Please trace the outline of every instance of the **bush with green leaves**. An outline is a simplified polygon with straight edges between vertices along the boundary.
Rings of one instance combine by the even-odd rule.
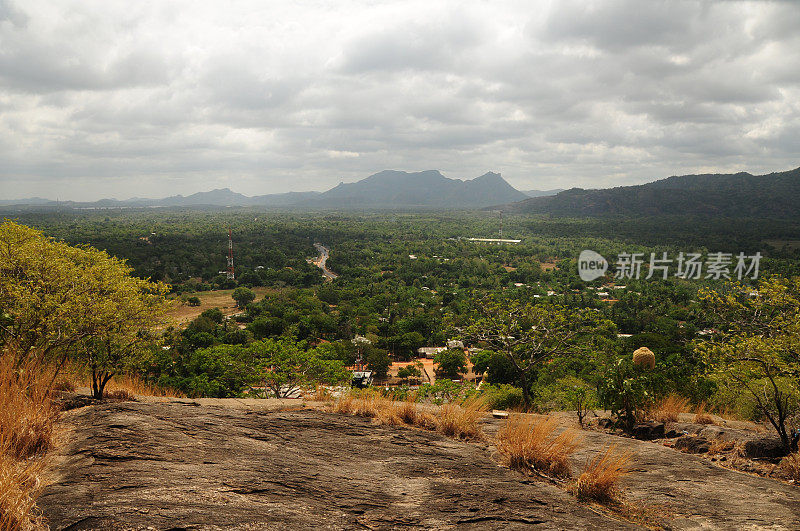
[[[433,384],[425,384],[421,385],[417,392],[418,400],[428,400],[438,405],[443,403],[452,402],[459,402],[472,397],[477,393],[476,386],[468,382],[454,382],[451,380],[443,379],[437,381]]]
[[[538,390],[538,404],[542,410],[563,410],[575,411],[580,425],[583,426],[583,421],[589,410],[596,408],[599,404],[596,388],[582,379],[572,376],[568,376],[558,380],[550,386]]]
[[[508,384],[482,384],[480,391],[480,396],[486,400],[487,407],[491,409],[503,410],[516,409],[522,408],[524,403],[521,388]]]
[[[600,405],[610,410],[616,426],[628,432],[632,431],[636,422],[644,418],[644,413],[653,403],[653,395],[651,381],[649,372],[634,365],[630,357],[622,357],[609,364],[601,378],[598,390],[598,397]]]

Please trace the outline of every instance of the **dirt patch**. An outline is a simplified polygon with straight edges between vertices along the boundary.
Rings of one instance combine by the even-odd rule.
[[[180,327],[185,326],[191,321],[199,316],[203,311],[215,308],[219,308],[224,315],[231,315],[237,313],[242,310],[237,309],[235,303],[231,296],[234,290],[214,290],[216,291],[198,292],[189,295],[199,297],[201,304],[198,306],[191,306],[176,298],[171,301],[172,306],[167,315],[169,324]],[[276,290],[264,287],[256,287],[252,289],[256,294],[256,301],[262,298],[268,293],[275,292]]]
[[[591,511],[556,487],[528,479],[495,463],[482,445],[457,442],[426,431],[372,425],[369,420],[305,409],[292,411],[254,408],[238,400],[235,407],[221,407],[186,400],[101,404],[64,413],[63,425],[72,431],[68,442],[60,452],[54,471],[54,481],[39,502],[54,529],[232,528],[239,529],[390,529],[415,527],[429,529],[510,529],[537,526],[543,529],[626,529],[634,526]]]

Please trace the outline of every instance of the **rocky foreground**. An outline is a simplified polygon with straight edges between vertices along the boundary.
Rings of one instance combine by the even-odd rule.
[[[424,528],[509,529],[535,527],[541,529],[627,529],[636,527],[583,506],[560,488],[504,468],[494,462],[490,445],[454,441],[434,433],[397,427],[374,426],[367,420],[265,401],[173,401],[103,403],[64,413],[65,441],[53,466],[53,480],[39,502],[53,529],[369,529]],[[800,521],[800,488],[716,467],[700,459],[656,444],[589,432],[576,459],[577,469],[588,456],[615,439],[636,453],[635,469],[629,483],[629,497],[638,502],[652,502],[664,512],[664,527],[683,529],[797,529]],[[487,421],[487,432],[496,429],[498,421]]]

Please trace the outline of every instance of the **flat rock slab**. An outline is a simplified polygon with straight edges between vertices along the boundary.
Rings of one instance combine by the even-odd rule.
[[[687,454],[655,442],[642,441],[596,431],[581,431],[582,442],[571,459],[573,472],[578,475],[587,462],[610,445],[615,445],[619,451],[632,453],[633,458],[631,472],[622,485],[628,500],[664,510],[667,515],[663,526],[668,529],[695,530],[800,530],[800,487],[720,467],[700,456]],[[502,420],[488,419],[484,426],[486,432],[493,435],[502,424]],[[575,425],[575,415],[556,414],[564,427]]]
[[[69,432],[54,465],[53,481],[38,502],[53,529],[391,529],[404,528],[439,529],[507,529],[536,527],[542,529],[630,529],[631,525],[591,511],[554,486],[529,480],[494,463],[483,446],[455,441],[424,431],[371,425],[369,420],[311,410],[263,411],[179,402],[124,403],[102,404],[66,412],[62,422]]]

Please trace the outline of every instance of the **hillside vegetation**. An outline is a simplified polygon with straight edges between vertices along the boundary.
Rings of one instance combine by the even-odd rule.
[[[549,197],[536,197],[508,206],[510,210],[532,214],[546,214],[569,217],[594,216],[624,216],[701,215],[731,217],[800,218],[800,168],[794,170],[756,176],[748,173],[675,176],[642,185],[619,187],[607,189],[587,189],[573,188]]]

